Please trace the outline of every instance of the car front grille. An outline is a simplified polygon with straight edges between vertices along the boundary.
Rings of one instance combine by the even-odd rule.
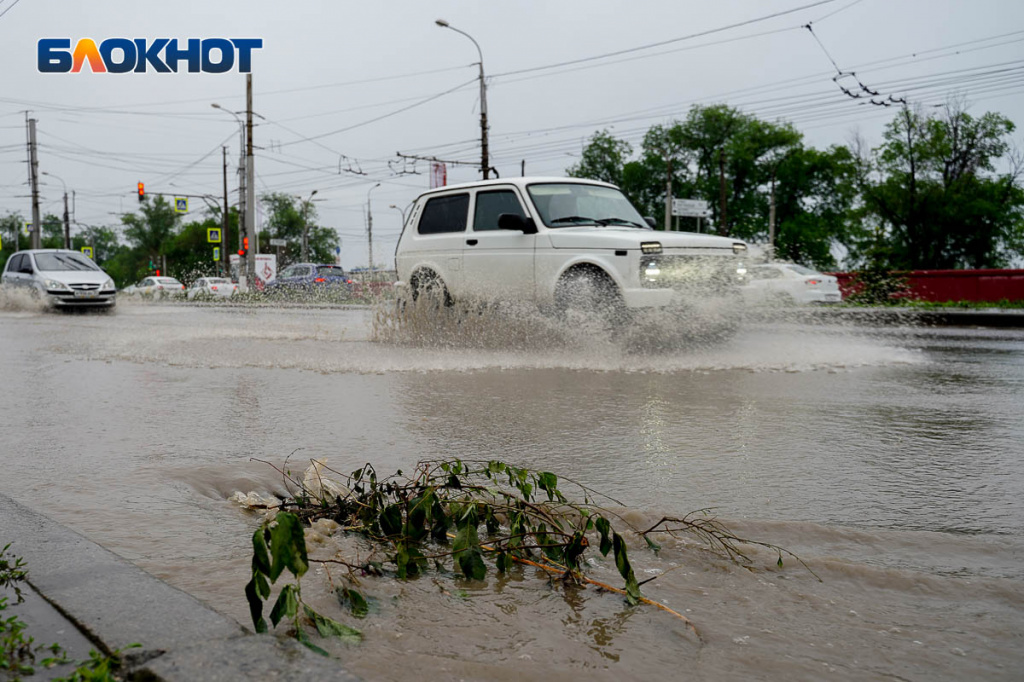
[[[99,290],[101,285],[97,283],[73,283],[68,285],[72,290],[81,291],[95,291]]]
[[[743,283],[738,270],[741,261],[730,253],[728,256],[690,255],[660,255],[642,256],[640,260],[640,281],[645,288],[671,288],[679,290],[710,291],[726,291],[734,289]]]

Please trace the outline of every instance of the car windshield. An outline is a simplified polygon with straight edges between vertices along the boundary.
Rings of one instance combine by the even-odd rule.
[[[338,277],[340,278],[345,276],[342,268],[334,266],[319,266],[317,269],[317,275],[321,277]]]
[[[176,285],[180,286],[182,284],[174,278],[157,278],[157,283],[165,285]]]
[[[96,271],[101,269],[85,256],[74,252],[59,252],[55,253],[35,253],[36,268],[40,271]]]
[[[789,269],[801,275],[814,275],[821,274],[816,271],[812,269],[802,266],[794,264],[791,264],[786,266]]]
[[[569,183],[541,183],[528,185],[528,192],[545,225],[556,228],[577,225],[615,225],[649,229],[644,220],[624,195],[618,189],[596,185]]]
[[[230,283],[228,279],[224,278],[210,278],[206,280],[207,284],[226,284]]]

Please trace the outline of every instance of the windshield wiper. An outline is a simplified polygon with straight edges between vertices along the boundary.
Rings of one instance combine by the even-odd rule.
[[[589,223],[600,224],[600,221],[596,219],[580,216],[564,216],[550,220],[550,224],[554,224],[563,222],[582,223],[580,222]]]
[[[601,219],[594,221],[598,224],[603,226],[612,225],[627,225],[645,229],[646,227],[635,222],[621,218],[607,218],[605,219]]]

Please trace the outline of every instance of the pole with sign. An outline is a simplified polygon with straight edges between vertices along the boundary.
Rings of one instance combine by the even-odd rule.
[[[693,217],[697,217],[697,232],[700,232],[700,220],[707,217],[709,212],[709,206],[707,201],[692,199],[673,199],[672,206],[672,214],[676,216]]]

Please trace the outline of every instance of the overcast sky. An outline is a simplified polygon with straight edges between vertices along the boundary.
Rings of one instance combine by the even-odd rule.
[[[245,108],[244,74],[111,74],[44,74],[37,71],[36,48],[39,38],[120,38],[259,37],[265,44],[253,53],[254,110],[264,118],[255,130],[257,190],[316,196],[320,221],[342,235],[342,263],[348,267],[367,263],[365,208],[371,188],[375,251],[378,264],[390,266],[400,224],[399,211],[428,186],[427,163],[401,163],[396,151],[479,163],[479,98],[476,49],[466,37],[434,25],[438,17],[473,36],[481,46],[487,75],[492,163],[503,176],[518,175],[523,161],[528,175],[563,175],[593,131],[605,129],[636,144],[649,126],[683,118],[692,104],[724,102],[765,118],[792,121],[815,147],[846,143],[856,131],[874,146],[894,111],[843,96],[831,79],[836,72],[827,54],[871,88],[927,106],[942,103],[954,92],[968,97],[974,114],[992,109],[1024,124],[1024,2],[1017,0],[834,0],[813,5],[817,0],[643,0],[391,1],[147,0],[0,0],[0,207],[0,213],[31,214],[26,165],[25,111],[37,119],[40,163],[43,213],[61,214],[62,180],[76,195],[76,220],[82,225],[120,225],[119,214],[136,209],[135,184],[143,180],[150,192],[221,195],[221,145],[228,145],[232,202],[237,200],[238,125],[232,114],[211,108],[213,101],[238,112]],[[448,167],[449,183],[479,178],[477,168]],[[192,199],[192,217],[199,218],[202,203]],[[810,22],[820,43],[801,25]]]

